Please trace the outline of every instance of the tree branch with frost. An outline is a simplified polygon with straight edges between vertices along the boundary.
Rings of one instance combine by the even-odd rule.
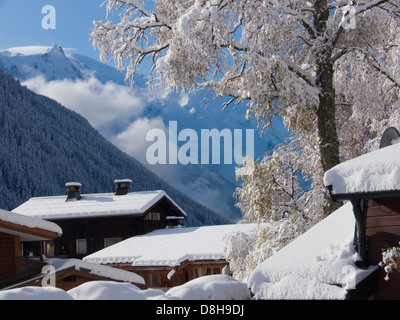
[[[379,58],[369,50],[361,47],[349,47],[345,48],[332,58],[335,60],[335,61],[339,59],[347,53],[353,51],[357,51],[365,55],[366,59],[365,60],[368,64],[369,65],[379,73],[383,75],[389,80],[393,83],[393,84],[392,88],[396,88],[394,87],[400,88],[400,79],[397,79],[394,74],[392,74],[391,70],[387,68],[384,64],[381,63]]]
[[[369,65],[370,65],[381,74],[383,75],[393,83],[392,89],[393,88],[395,87],[400,88],[400,80],[395,77],[387,67],[382,64],[376,59],[370,56],[370,57],[368,60]]]
[[[168,20],[154,12],[147,11],[137,0],[109,0],[107,6],[107,17],[113,9],[120,10],[124,5],[126,8],[120,22],[115,24],[110,21],[105,22],[101,21],[94,21],[94,28],[90,35],[94,48],[100,49],[100,57],[102,61],[107,61],[111,56],[116,61],[119,68],[122,69],[125,67],[124,61],[130,60],[126,79],[132,79],[136,69],[146,56],[152,56],[153,58],[163,50],[168,48],[169,43],[157,43],[157,34],[162,33],[163,28],[166,30],[172,30]],[[149,45],[152,41],[154,43]]]
[[[375,0],[364,4],[358,5],[354,5],[354,18],[363,13],[376,7],[378,7],[382,5],[383,4],[387,3],[391,4],[392,3],[388,0]],[[341,36],[345,29],[343,26],[343,23],[347,23],[347,20],[343,20],[343,21],[337,31],[333,41],[333,47],[335,48],[340,39]],[[346,2],[338,2],[340,3],[334,2],[329,4],[330,9],[334,9],[341,10],[340,8],[347,7],[349,7],[349,2],[347,1],[347,4],[343,4],[346,3]]]

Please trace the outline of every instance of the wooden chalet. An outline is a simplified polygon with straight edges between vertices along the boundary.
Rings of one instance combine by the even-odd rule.
[[[61,228],[54,223],[37,218],[30,217],[3,210],[0,210],[0,290],[4,290],[29,286],[47,286],[52,285],[64,290],[69,290],[79,285],[88,281],[103,280],[123,282],[129,282],[141,288],[145,285],[144,279],[135,273],[120,270],[106,266],[102,266],[85,262],[75,259],[47,259],[41,253],[39,257],[28,256],[28,257],[22,255],[24,243],[37,243],[39,248],[44,248],[45,241],[51,241],[61,236],[62,232]],[[54,281],[50,281],[51,276]]]
[[[258,224],[234,224],[228,225],[210,226],[156,230],[148,234],[132,237],[109,247],[87,256],[83,260],[89,262],[107,265],[137,273],[145,279],[147,287],[167,288],[181,285],[189,281],[202,276],[218,274],[229,274],[229,263],[226,258],[224,248],[224,236],[234,232],[249,232],[257,228]]]
[[[383,136],[380,149],[343,163],[329,170],[325,175],[325,184],[328,188],[333,199],[339,201],[349,200],[352,204],[356,223],[354,244],[362,259],[360,266],[365,268],[369,266],[378,265],[382,258],[382,252],[389,247],[398,247],[400,240],[400,143],[395,143],[399,136],[398,131],[390,127]],[[360,286],[364,292],[363,297],[369,296],[375,299],[400,299],[400,270],[395,270],[388,281],[384,280],[386,274],[383,268],[379,268],[377,273],[367,279]]]
[[[52,241],[63,233],[61,228],[56,224],[38,219],[17,214],[4,210],[0,210],[0,288],[6,286],[11,283],[17,282],[23,279],[39,272],[45,264],[41,254],[39,259],[35,260],[24,257],[22,253],[23,249],[23,242],[27,241],[38,244],[38,248],[42,248],[43,241]]]
[[[186,214],[164,191],[153,191],[131,192],[131,180],[127,179],[115,180],[116,188],[116,193],[81,194],[82,185],[78,182],[70,182],[66,184],[67,196],[38,197],[32,198],[13,210],[13,212],[57,223],[63,229],[63,235],[57,239],[46,241],[45,254],[48,257],[80,258],[133,236],[147,233],[157,229],[162,229],[179,225],[183,225]],[[24,247],[26,256],[30,250],[37,256],[38,248],[36,244],[26,243]]]

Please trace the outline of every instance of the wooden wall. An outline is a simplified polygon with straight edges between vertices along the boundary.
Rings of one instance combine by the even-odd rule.
[[[378,264],[382,259],[382,251],[389,247],[400,246],[400,198],[386,198],[384,199],[368,200],[365,205],[364,212],[364,219],[366,230],[367,242],[368,258],[371,264]],[[382,268],[379,269],[378,277],[377,290],[374,295],[374,299],[400,299],[400,273],[396,272],[391,276],[389,281],[385,281],[384,278],[386,274]]]
[[[17,236],[8,234],[0,232],[0,280],[3,279],[14,276],[18,274],[18,270],[17,257],[20,255],[19,250],[20,252],[19,237]]]
[[[222,260],[220,261],[189,261],[183,262],[176,272],[173,275],[169,280],[168,275],[173,268],[161,267],[134,267],[128,266],[122,267],[122,269],[132,271],[143,277],[145,280],[147,287],[173,287],[181,285],[198,277],[208,275],[221,274],[223,269],[228,263]],[[156,280],[156,284],[152,282]]]

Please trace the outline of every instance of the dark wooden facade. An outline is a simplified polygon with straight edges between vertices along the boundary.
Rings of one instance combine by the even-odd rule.
[[[166,218],[173,216],[182,216],[182,214],[176,207],[167,197],[164,197],[150,208],[141,214],[132,214],[86,217],[48,220],[59,225],[63,231],[63,235],[52,242],[47,242],[47,250],[46,255],[50,257],[81,258],[104,248],[110,244],[124,240],[133,236],[148,233],[154,230],[165,228],[172,223],[178,223]],[[32,249],[33,244],[24,244],[25,250]],[[84,243],[84,248],[78,248],[80,243]],[[36,253],[37,245],[33,249]]]
[[[125,270],[134,272],[144,278],[146,283],[147,288],[168,288],[178,286],[186,283],[187,282],[202,276],[218,274],[222,274],[223,269],[229,264],[226,260],[208,260],[188,261],[182,262],[180,266],[175,268],[163,266],[147,266],[136,267],[129,264],[121,265],[116,264],[112,266]],[[176,271],[169,278],[168,276],[172,270]]]
[[[354,243],[362,259],[358,267],[365,268],[373,266],[378,266],[382,259],[382,252],[391,247],[395,247],[399,246],[400,238],[400,192],[391,192],[383,192],[367,194],[363,194],[335,195],[334,200],[350,200],[353,205],[353,210],[356,221],[356,229]],[[358,284],[356,289],[349,291],[347,299],[364,299],[371,298],[377,300],[396,300],[400,299],[400,272],[397,270],[390,274],[390,280],[385,280],[386,273],[383,267],[378,267],[378,269],[360,283]]]
[[[22,246],[21,241],[29,239],[40,248],[44,241],[54,239],[59,235],[55,232],[35,227],[30,227],[20,224],[3,220],[0,220],[0,288],[6,287],[8,285],[33,274],[39,272],[44,265],[42,261],[36,260],[26,259],[22,257]],[[14,213],[10,213],[11,216]]]
[[[18,262],[17,258],[20,254],[20,248],[19,237],[15,235],[9,234],[0,231],[0,280],[1,280],[15,276],[18,274]]]
[[[365,201],[364,208],[364,219],[366,234],[367,257],[370,264],[378,264],[382,259],[382,251],[390,247],[395,247],[399,246],[400,238],[400,198],[384,198]],[[375,299],[400,299],[400,274],[397,270],[390,274],[390,278],[388,281],[384,280],[385,274],[384,268],[380,268],[378,273],[377,280],[376,289],[373,295]]]

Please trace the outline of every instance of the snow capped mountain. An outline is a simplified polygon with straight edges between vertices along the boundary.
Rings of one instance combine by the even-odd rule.
[[[146,152],[153,142],[146,141],[146,133],[153,129],[162,129],[168,138],[170,121],[176,122],[178,133],[185,129],[193,130],[197,133],[199,147],[202,129],[217,129],[219,133],[224,129],[228,129],[234,139],[234,130],[241,130],[242,138],[242,154],[246,154],[246,129],[257,129],[257,122],[245,120],[246,107],[244,103],[222,112],[222,106],[226,99],[222,98],[214,98],[212,92],[204,90],[189,93],[181,92],[172,92],[156,84],[152,88],[148,83],[147,78],[142,75],[136,75],[134,88],[129,87],[125,82],[123,73],[108,65],[55,45],[51,47],[30,47],[14,48],[0,51],[0,67],[16,78],[33,91],[50,97],[84,116],[104,136],[124,151],[138,160],[166,181],[189,196],[233,221],[241,217],[239,210],[235,208],[233,195],[238,184],[235,178],[235,162],[232,157],[232,164],[225,164],[222,157],[221,164],[202,165],[198,164],[168,164],[149,165]],[[288,134],[281,123],[276,123],[273,128],[268,129],[261,137],[258,132],[254,132],[254,157],[258,158],[277,144]],[[181,147],[186,141],[178,141],[177,148]],[[221,144],[221,153],[225,145]]]
[[[82,79],[84,74],[67,58],[62,48],[56,45],[51,48],[47,48],[42,54],[40,49],[45,50],[45,47],[36,47],[28,50],[29,47],[23,47],[21,51],[16,48],[0,51],[0,58],[3,63],[3,69],[12,76],[22,80],[36,77],[40,75],[45,77],[47,81],[67,79]]]
[[[21,80],[26,80],[39,76],[43,76],[46,81],[65,80],[73,80],[87,79],[94,75],[100,82],[105,83],[111,81],[121,85],[125,85],[124,77],[123,73],[112,67],[91,58],[75,53],[73,49],[64,49],[56,44],[52,47],[37,46],[33,47],[18,47],[2,50],[0,50],[0,64],[1,68],[11,75]]]

